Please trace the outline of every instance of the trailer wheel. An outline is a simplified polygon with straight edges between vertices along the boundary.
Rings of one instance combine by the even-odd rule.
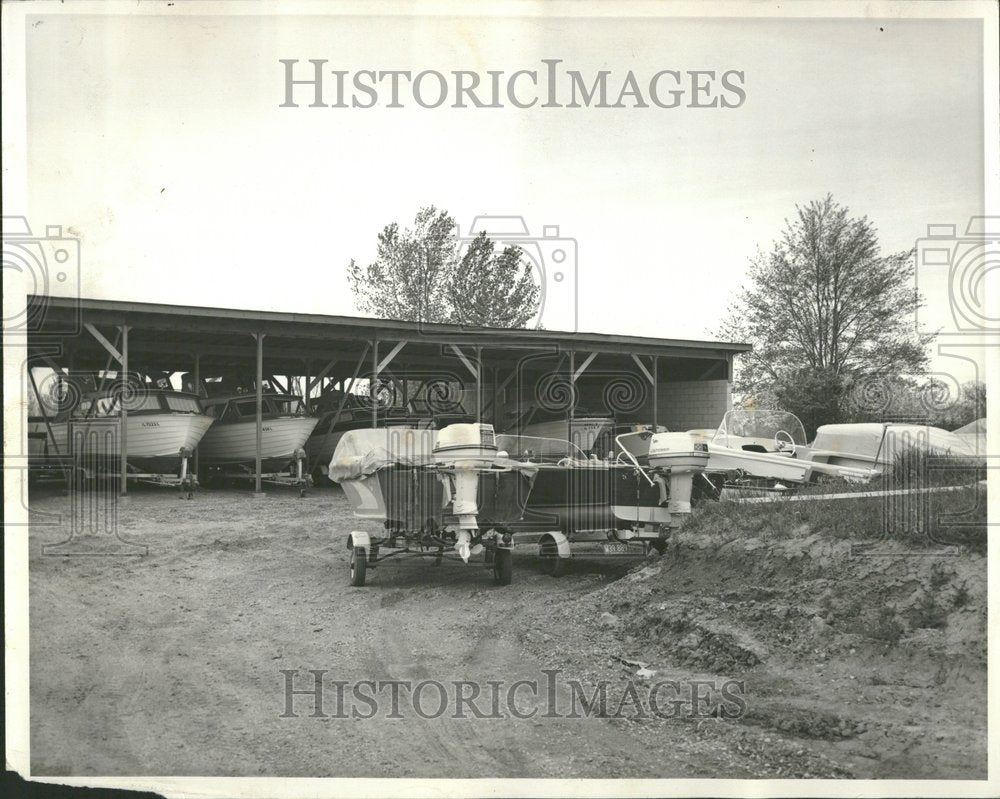
[[[367,563],[367,554],[363,547],[354,547],[351,552],[350,565],[350,582],[352,586],[357,587],[365,586]]]
[[[507,549],[497,549],[494,555],[493,574],[494,581],[500,585],[507,585],[511,584],[512,580],[513,567],[511,550]]]
[[[540,545],[539,550],[539,556],[541,560],[543,572],[552,577],[558,577],[563,573],[565,564],[559,554],[557,545],[552,539],[547,537]]]

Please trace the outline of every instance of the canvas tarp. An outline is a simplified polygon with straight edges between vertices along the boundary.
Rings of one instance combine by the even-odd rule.
[[[384,466],[394,464],[414,466],[433,463],[432,451],[435,445],[438,431],[434,429],[422,429],[391,427],[358,429],[345,432],[339,441],[329,465],[329,478],[335,482],[359,478],[373,473]]]
[[[908,445],[939,454],[949,453],[959,457],[974,457],[976,452],[963,437],[937,427],[902,424],[861,423],[857,424],[835,424],[819,426],[811,448],[815,450],[841,453],[886,466],[893,456]]]

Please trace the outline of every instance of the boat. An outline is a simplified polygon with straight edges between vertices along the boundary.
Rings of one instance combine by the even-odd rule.
[[[903,423],[855,423],[822,425],[818,429],[813,443],[798,454],[803,458],[822,464],[881,472],[890,467],[896,458],[909,449],[930,454],[943,455],[974,461],[983,460],[985,449],[976,431],[979,427],[971,426],[952,432],[934,426]]]
[[[898,423],[844,423],[820,425],[812,443],[807,443],[803,426],[796,416],[786,411],[770,409],[737,409],[728,412],[708,443],[709,459],[706,475],[718,492],[724,487],[774,488],[781,490],[831,478],[855,482],[868,482],[884,473],[900,453],[909,448],[929,453],[946,454],[962,458],[977,459],[978,441],[973,437],[953,433],[933,426]],[[688,431],[704,439],[706,431]]]
[[[143,384],[129,387],[123,392],[120,386],[112,384],[109,388],[84,393],[74,407],[61,411],[51,418],[39,417],[30,424],[29,437],[34,440],[32,454],[49,462],[65,458],[82,465],[89,477],[96,473],[118,474],[120,468],[122,399],[125,395],[126,425],[126,459],[129,478],[175,485],[188,489],[193,488],[193,477],[187,474],[187,460],[213,424],[213,417],[205,413],[196,395]]]
[[[602,542],[605,554],[630,554],[629,543],[643,544],[643,553],[651,547],[662,551],[670,534],[691,513],[690,498],[693,480],[708,461],[707,447],[686,434],[641,429],[621,432],[615,438],[617,456],[600,458],[593,454],[588,455],[570,441],[526,436],[498,435],[497,442],[511,457],[539,468],[522,519],[512,524],[521,543],[537,543],[545,570],[558,575],[563,558],[569,557],[571,543]],[[677,471],[668,478],[672,467]]]
[[[439,430],[389,427],[345,431],[328,468],[330,479],[341,485],[356,517],[379,524],[378,532],[352,531],[347,542],[351,555],[351,585],[364,585],[367,571],[383,560],[404,555],[434,558],[439,564],[447,555],[467,563],[481,552],[497,583],[510,584],[512,572],[512,524],[521,517],[537,470],[535,466],[514,461],[498,445],[492,424],[458,423]]]
[[[199,449],[199,463],[209,471],[224,477],[254,475],[257,447],[257,402],[255,393],[243,392],[206,398],[201,400],[206,412],[216,420],[202,440]],[[303,447],[319,420],[307,414],[300,397],[286,393],[262,393],[261,464],[262,475],[274,476],[296,463],[300,473],[305,454]],[[303,474],[298,473],[294,481],[297,485],[304,481]]]
[[[806,435],[801,421],[791,412],[767,409],[735,409],[727,412],[707,445],[709,456],[706,475],[711,481],[714,476],[725,476],[727,484],[734,485],[750,481],[758,485],[761,480],[780,483],[808,483],[812,478],[814,463],[795,456],[797,448],[806,447]],[[703,438],[705,432],[700,430],[690,433]]]
[[[822,478],[838,478],[854,482],[868,482],[881,472],[872,465],[837,458],[837,451],[824,448],[822,440],[807,445],[804,428],[800,420],[792,413],[776,409],[735,409],[727,412],[708,444],[709,459],[704,481],[710,483],[717,497],[724,486],[731,488],[757,488],[781,490],[810,483]],[[689,431],[697,437],[704,437],[704,431]]]
[[[958,436],[967,450],[974,453],[978,456],[984,456],[987,448],[987,431],[986,418],[982,417],[953,431],[954,435]]]

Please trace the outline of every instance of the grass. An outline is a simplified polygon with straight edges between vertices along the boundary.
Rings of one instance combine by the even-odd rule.
[[[960,458],[934,456],[914,450],[901,453],[882,479],[864,485],[836,480],[803,489],[800,494],[817,495],[944,486],[956,486],[956,491],[851,499],[745,504],[729,502],[700,502],[687,527],[693,531],[719,532],[731,537],[786,538],[817,533],[835,538],[866,542],[882,539],[897,540],[920,549],[947,546],[955,546],[985,554],[987,529],[985,485],[977,483],[985,477],[985,469]]]

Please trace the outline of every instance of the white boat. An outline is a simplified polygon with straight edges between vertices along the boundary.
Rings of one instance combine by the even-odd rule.
[[[786,411],[767,409],[750,410],[736,409],[726,413],[721,424],[708,443],[709,461],[706,472],[710,474],[725,474],[776,482],[801,484],[810,482],[820,475],[856,481],[868,481],[880,472],[874,463],[863,463],[840,457],[838,450],[807,444],[804,428],[796,416]],[[689,431],[693,435],[704,438],[704,431]]]
[[[256,420],[256,395],[248,393],[240,393],[202,399],[205,410],[217,420],[202,440],[199,449],[199,460],[206,465],[218,466],[254,464],[256,457],[257,427]],[[300,397],[274,393],[262,394],[262,427],[261,446],[262,470],[281,470],[293,461],[302,457],[303,447],[318,421],[315,417],[307,416]]]
[[[521,518],[538,465],[518,462],[499,448],[492,424],[458,423],[441,429],[375,428],[345,431],[328,468],[330,478],[341,485],[356,517],[379,524],[377,532],[353,530],[347,540],[351,555],[351,584],[364,586],[367,570],[386,558],[399,556],[430,557],[440,563],[448,553],[468,564],[472,556],[484,553],[484,565],[492,568],[495,581],[509,585],[512,573],[512,524]]]
[[[136,392],[136,396],[126,400],[126,458],[130,471],[154,474],[168,474],[177,471],[186,457],[197,447],[212,424],[213,418],[203,412],[197,397],[190,394],[144,386]],[[32,454],[45,458],[72,458],[104,471],[115,471],[121,455],[121,392],[115,387],[85,395],[76,407],[58,414],[47,424],[43,421],[31,423],[30,432],[36,441]]]
[[[929,453],[980,461],[986,449],[980,447],[978,437],[959,431],[951,432],[934,426],[897,423],[855,423],[851,424],[832,424],[820,426],[812,444],[802,450],[799,456],[817,463],[834,467],[881,471],[892,465],[895,458],[908,449]]]

